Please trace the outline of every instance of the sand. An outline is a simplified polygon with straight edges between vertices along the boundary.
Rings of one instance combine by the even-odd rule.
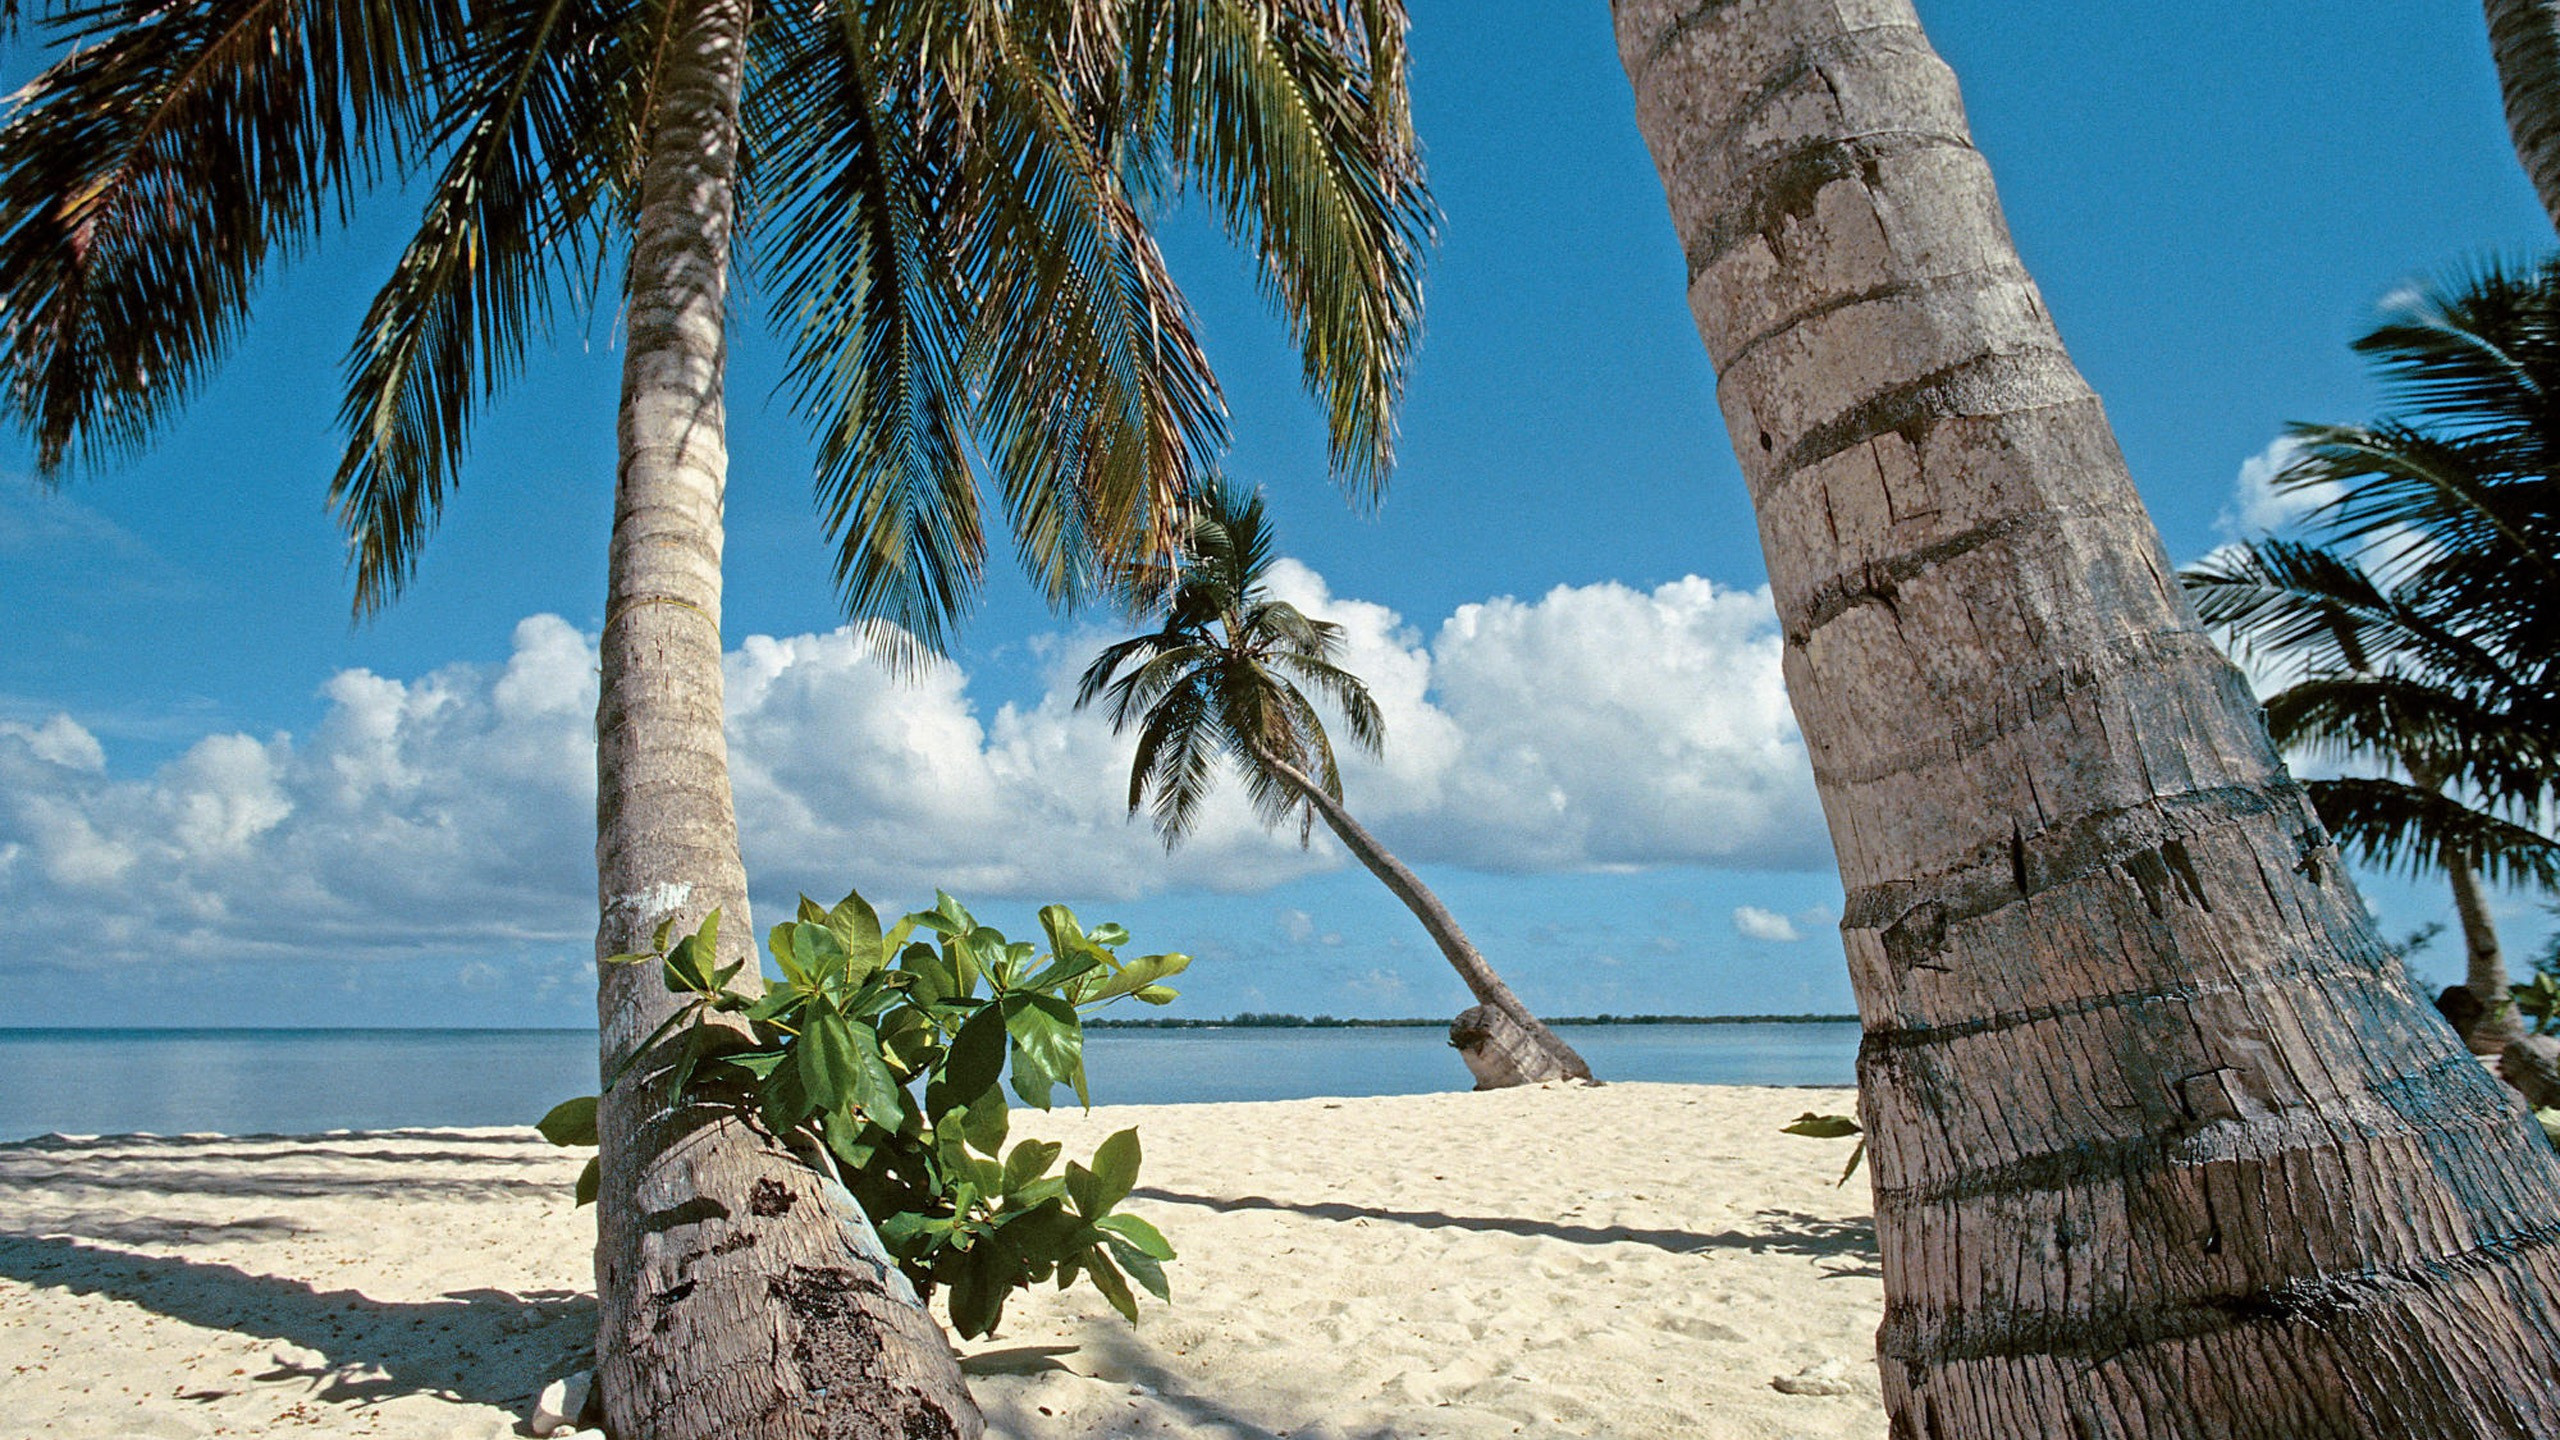
[[[1022,1118],[1016,1130],[1060,1137],[1080,1157],[1109,1132],[1135,1123],[1147,1152],[1134,1210],[1156,1220],[1182,1254],[1169,1269],[1175,1296],[1131,1331],[1089,1288],[1017,1297],[998,1336],[962,1348],[991,1436],[1275,1437],[1308,1440],[1568,1435],[1776,1440],[1883,1435],[1871,1354],[1882,1299],[1863,1183],[1833,1187],[1849,1144],[1777,1134],[1801,1110],[1847,1110],[1846,1091],[1627,1084],[1472,1094],[1113,1109]],[[590,1215],[568,1203],[577,1160],[522,1130],[410,1131],[312,1136],[53,1139],[0,1148],[0,1433],[67,1437],[269,1435],[485,1440],[521,1433],[542,1383],[584,1364],[593,1322]]]

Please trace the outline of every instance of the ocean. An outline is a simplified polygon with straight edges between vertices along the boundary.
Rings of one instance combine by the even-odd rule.
[[[307,1133],[327,1130],[528,1124],[559,1100],[596,1089],[595,1035],[587,1030],[128,1029],[120,1030],[0,1029],[0,1142],[45,1134]],[[1468,1089],[1471,1078],[1436,1026],[1405,1028],[1240,1028],[1088,1031],[1087,1068],[1096,1104],[1162,1104],[1420,1093]],[[1583,1025],[1559,1029],[1604,1080],[1800,1086],[1853,1084],[1858,1027],[1847,1022],[1688,1025]]]

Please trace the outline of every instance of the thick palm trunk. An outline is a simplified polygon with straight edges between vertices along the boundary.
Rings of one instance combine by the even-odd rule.
[[[1620,48],[1686,254],[1693,312],[1717,368],[1723,414],[1753,496],[1783,631],[1790,693],[1815,769],[1848,898],[1843,932],[1866,1031],[1859,1067],[1886,1287],[1881,1376],[1897,1440],[2560,1436],[2560,1164],[2512,1097],[2409,994],[2310,808],[2269,744],[2246,685],[2194,622],[2094,397],[2069,361],[2013,248],[1950,76],[1904,0],[1616,0]]]
[[[2462,1037],[2474,1054],[2497,1056],[2524,1033],[2511,997],[2510,984],[2485,890],[2468,859],[2449,858],[2447,869],[2466,950],[2466,986],[2488,1010]]]
[[[1261,761],[1307,799],[1346,848],[1416,916],[1481,1007],[1493,1015],[1467,1014],[1453,1030],[1453,1042],[1461,1045],[1482,1089],[1560,1079],[1591,1079],[1588,1063],[1531,1012],[1485,960],[1446,908],[1415,874],[1388,851],[1311,777],[1277,757],[1263,754]],[[1463,1031],[1480,1038],[1462,1042],[1456,1032]]]
[[[620,422],[620,469],[601,660],[598,748],[599,957],[644,949],[662,919],[687,928],[721,908],[720,958],[752,962],[753,937],[726,768],[720,634],[726,288],[747,0],[714,0],[688,7],[664,79],[629,266],[629,334]],[[599,1120],[603,1171],[598,1208],[599,1373],[608,1428],[620,1440],[781,1440],[785,1437],[976,1437],[982,1429],[946,1340],[881,1250],[856,1208],[778,1141],[723,1106],[668,1107],[661,1067],[643,1064],[605,1096]],[[608,1074],[673,1008],[653,966],[600,968],[601,1055]]]
[[[2560,226],[2560,0],[2483,0],[2488,32],[2511,137],[2528,177],[2555,226]]]

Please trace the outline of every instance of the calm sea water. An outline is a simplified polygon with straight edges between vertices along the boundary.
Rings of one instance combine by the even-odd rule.
[[[0,1030],[0,1141],[48,1133],[299,1133],[326,1129],[528,1124],[557,1100],[595,1090],[594,1033],[580,1030]],[[1246,1029],[1090,1032],[1087,1061],[1096,1103],[1149,1104],[1421,1093],[1469,1088],[1470,1078],[1438,1027],[1386,1029]],[[1568,1027],[1562,1032],[1604,1079],[1775,1085],[1851,1085],[1859,1031],[1852,1023]]]

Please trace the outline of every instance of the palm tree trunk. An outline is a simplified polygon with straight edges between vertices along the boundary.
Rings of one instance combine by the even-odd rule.
[[[628,339],[619,427],[620,458],[598,706],[599,957],[644,949],[662,919],[689,928],[714,907],[721,910],[720,957],[757,971],[725,757],[720,631],[726,290],[747,0],[706,0],[679,19],[650,144],[628,274]],[[667,1106],[661,1064],[644,1063],[603,1097],[598,1215],[599,1374],[608,1429],[621,1440],[779,1440],[789,1437],[977,1437],[982,1429],[944,1335],[908,1289],[849,1199],[730,1106]],[[602,1062],[608,1074],[673,1008],[653,966],[601,966],[599,993]]]
[[[2448,858],[2447,869],[2466,949],[2466,986],[2488,1010],[2462,1037],[2474,1054],[2498,1056],[2524,1034],[2512,997],[2502,951],[2484,889],[2473,866],[2463,857]]]
[[[2484,0],[2485,16],[2511,137],[2527,176],[2555,226],[2560,228],[2560,0]]]
[[[1490,1023],[1486,1046],[1494,1052],[1481,1067],[1471,1058],[1481,1089],[1558,1079],[1591,1079],[1588,1064],[1531,1012],[1485,960],[1446,908],[1418,877],[1387,850],[1313,779],[1281,758],[1263,752],[1259,760],[1306,799],[1346,848],[1415,915],[1481,1007],[1497,1012],[1508,1024]]]
[[[2094,397],[2070,362],[2009,239],[1986,164],[1971,144],[1956,86],[1905,0],[1616,0],[1618,43],[1686,254],[1690,298],[1755,508],[1784,636],[1786,671],[1848,895],[1843,931],[1866,1032],[1859,1068],[1888,1308],[1878,1341],[1895,1437],[2138,1437],[2560,1437],[2560,1163],[2512,1095],[2416,1006],[2310,807],[2269,743],[2248,687],[2195,622]]]

